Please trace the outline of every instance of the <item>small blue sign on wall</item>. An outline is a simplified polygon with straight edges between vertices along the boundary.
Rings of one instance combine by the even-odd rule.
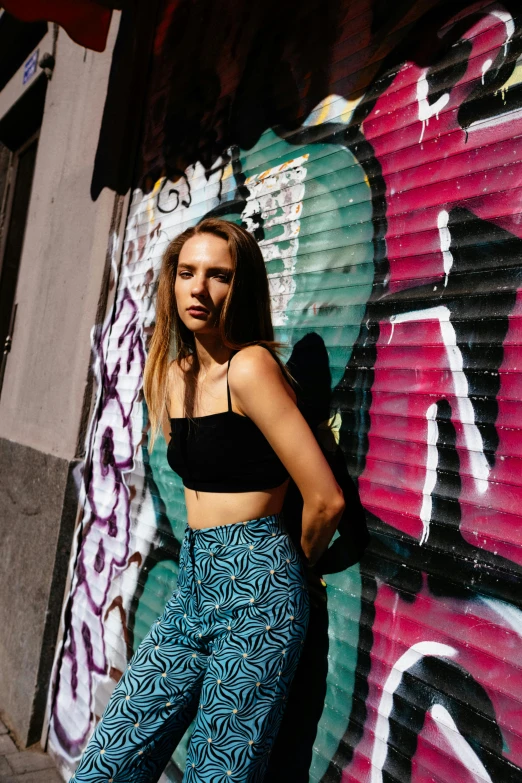
[[[38,55],[39,51],[37,48],[28,59],[24,65],[23,80],[24,85],[33,77],[36,71],[38,60]]]

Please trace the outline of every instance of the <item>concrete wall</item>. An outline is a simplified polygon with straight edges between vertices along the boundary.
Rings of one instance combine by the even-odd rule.
[[[46,697],[65,584],[67,556],[70,552],[78,499],[72,472],[82,452],[81,423],[90,404],[90,373],[91,331],[96,321],[105,276],[110,265],[111,224],[115,202],[115,194],[105,190],[94,204],[90,197],[91,180],[119,15],[114,16],[108,47],[102,55],[81,49],[62,32],[57,40],[56,67],[48,87],[16,297],[18,308],[15,332],[0,402],[1,499],[0,504],[0,710],[23,744],[40,738]]]
[[[90,361],[90,334],[100,295],[101,281],[105,269],[115,194],[105,190],[94,204],[90,196],[90,187],[111,61],[111,53],[119,17],[115,14],[108,49],[102,54],[81,49],[62,32],[58,38],[56,67],[48,88],[17,290],[18,311],[15,335],[8,363],[0,407],[0,436],[65,459],[73,459],[77,450],[78,430]]]
[[[68,621],[57,673],[57,687],[50,727],[51,748],[69,775],[129,658],[158,615],[176,583],[178,547],[185,521],[181,484],[165,463],[165,443],[147,453],[147,419],[140,393],[147,335],[154,320],[153,286],[165,246],[182,229],[211,213],[242,221],[259,239],[270,276],[277,335],[296,351],[312,341],[326,351],[332,391],[329,425],[358,484],[373,536],[362,566],[327,575],[328,614],[315,611],[305,658],[292,694],[267,780],[379,783],[521,782],[522,778],[522,674],[520,652],[522,631],[521,310],[522,270],[522,21],[519,4],[418,2],[374,3],[361,0],[216,3],[167,2],[157,35],[143,147],[130,210],[115,310],[105,325],[98,366],[99,392],[89,447],[83,538],[67,603]],[[177,780],[184,765],[189,732],[174,754],[169,779]]]
[[[61,605],[77,505],[77,495],[72,473],[76,464],[0,438],[0,502],[1,512],[0,625],[1,707],[5,717],[25,744],[39,740],[54,649],[58,632]]]

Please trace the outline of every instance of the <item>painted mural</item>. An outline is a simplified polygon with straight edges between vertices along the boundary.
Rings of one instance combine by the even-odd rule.
[[[522,12],[513,3],[403,3],[402,16],[387,21],[386,36],[376,37],[364,2],[346,11],[356,23],[351,43],[369,51],[364,89],[351,90],[351,58],[329,58],[330,89],[293,128],[267,127],[250,144],[231,138],[218,155],[202,155],[176,173],[158,176],[151,140],[180,139],[168,124],[147,126],[141,165],[147,177],[133,190],[120,269],[114,269],[115,302],[92,345],[99,388],[88,437],[78,545],[71,561],[72,582],[64,613],[64,639],[55,663],[49,744],[65,775],[70,774],[130,655],[160,613],[175,585],[179,546],[185,522],[182,485],[167,466],[164,440],[149,455],[147,414],[140,391],[148,336],[154,323],[154,291],[163,249],[180,231],[212,213],[243,223],[257,238],[268,268],[277,336],[292,350],[313,333],[327,351],[332,392],[329,418],[367,513],[373,541],[361,565],[327,576],[326,666],[318,722],[311,736],[309,769],[281,779],[330,783],[519,783],[522,779],[522,538],[519,505],[522,495],[520,347],[522,302]],[[175,6],[167,3],[158,28],[154,51],[164,53]],[[183,765],[190,728],[164,777],[172,782]],[[165,81],[152,69],[151,96],[161,96]],[[266,780],[276,783],[278,771],[271,769]],[[347,25],[339,50],[346,52]]]

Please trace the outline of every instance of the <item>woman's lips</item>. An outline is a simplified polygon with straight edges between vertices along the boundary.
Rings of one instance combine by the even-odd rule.
[[[209,313],[207,310],[203,310],[198,308],[188,308],[187,312],[192,316],[198,318],[206,317]]]

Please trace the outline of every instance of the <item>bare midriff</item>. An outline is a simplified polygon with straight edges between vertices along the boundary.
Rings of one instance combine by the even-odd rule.
[[[281,511],[289,481],[287,478],[280,486],[262,491],[239,492],[235,493],[225,492],[203,492],[185,488],[185,497],[188,523],[191,528],[198,529],[236,523],[276,514]]]

